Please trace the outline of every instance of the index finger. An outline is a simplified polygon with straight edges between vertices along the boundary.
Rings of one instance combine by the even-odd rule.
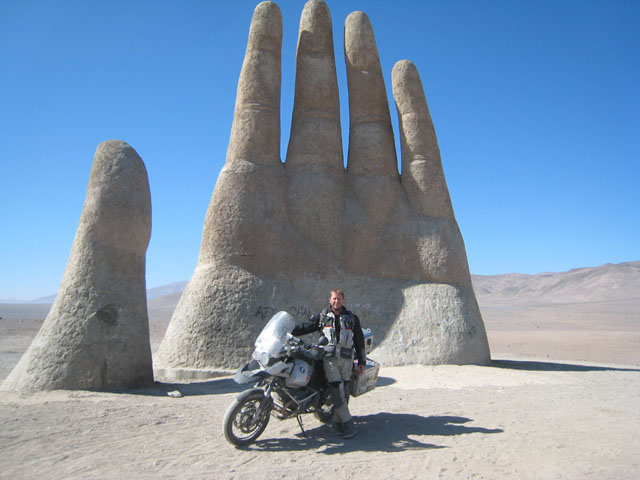
[[[234,117],[227,155],[227,162],[238,160],[247,160],[253,163],[271,165],[280,164],[280,103],[282,20],[279,7],[270,0],[259,4],[256,8],[252,19],[247,47],[238,84]]]

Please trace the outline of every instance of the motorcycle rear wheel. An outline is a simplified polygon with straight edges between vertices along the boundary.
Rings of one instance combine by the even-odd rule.
[[[255,418],[256,413],[260,404],[264,398],[264,392],[259,389],[244,392],[238,395],[227,410],[223,422],[223,429],[225,437],[229,442],[237,446],[245,446],[255,441],[264,431],[269,421],[271,413],[272,405],[271,401],[264,408],[259,417]]]

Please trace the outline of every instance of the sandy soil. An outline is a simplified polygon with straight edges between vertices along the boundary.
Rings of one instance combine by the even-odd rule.
[[[222,417],[240,388],[229,378],[190,384],[157,384],[152,388],[120,393],[57,391],[27,395],[0,391],[0,478],[148,478],[169,477],[203,479],[393,478],[550,479],[636,479],[640,474],[640,360],[638,315],[624,306],[604,306],[601,313],[592,307],[506,307],[481,303],[494,359],[493,366],[382,367],[377,389],[353,400],[350,408],[356,417],[358,436],[343,441],[309,415],[304,419],[307,436],[302,435],[297,422],[272,419],[265,432],[253,446],[238,450],[227,443],[222,434]],[[0,309],[0,382],[9,373],[39,328],[42,319],[24,319]],[[163,332],[163,322],[152,324],[152,343],[155,347]],[[166,394],[177,389],[184,396],[175,399]]]
[[[491,303],[480,299],[479,301],[493,356],[514,355],[540,357],[545,359],[615,363],[640,366],[640,299],[583,303],[505,305],[501,303]]]

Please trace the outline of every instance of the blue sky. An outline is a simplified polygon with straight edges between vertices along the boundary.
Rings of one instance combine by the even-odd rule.
[[[640,259],[640,1],[590,0],[482,1],[328,0],[332,15],[342,107],[343,139],[348,139],[348,103],[342,41],[344,20],[351,11],[364,10],[372,21],[390,96],[390,74],[395,61],[408,58],[418,66],[438,137],[445,173],[455,211],[466,245],[472,274],[537,273]],[[147,284],[149,288],[190,278],[197,260],[204,217],[228,144],[238,78],[255,1],[166,1],[0,0],[0,299],[31,299],[55,293],[67,262],[83,204],[93,155],[99,142],[114,138],[129,142],[144,160],[149,174],[153,211],[152,235],[147,254]],[[284,21],[282,104],[282,159],[286,151],[292,107],[296,42],[303,1],[279,1]],[[397,126],[395,105],[391,102],[392,119]]]

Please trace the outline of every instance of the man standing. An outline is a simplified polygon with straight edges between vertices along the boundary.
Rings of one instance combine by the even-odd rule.
[[[366,359],[364,337],[358,316],[344,307],[344,294],[342,290],[331,290],[330,295],[330,307],[311,317],[309,321],[296,327],[291,334],[298,336],[318,331],[329,340],[328,346],[324,348],[328,353],[323,360],[324,369],[330,388],[330,392],[334,407],[333,426],[337,433],[344,438],[352,438],[356,433],[352,417],[348,409],[349,385],[353,369],[354,349],[358,360],[358,367],[360,376],[365,371]]]

